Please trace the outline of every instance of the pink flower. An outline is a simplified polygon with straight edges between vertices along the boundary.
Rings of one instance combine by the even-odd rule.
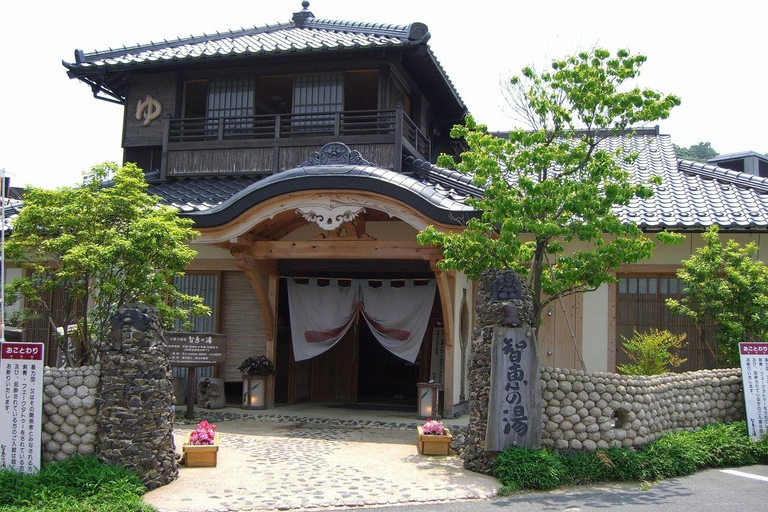
[[[445,432],[443,424],[441,422],[433,420],[429,420],[422,426],[422,430],[423,434],[428,435],[444,435]]]
[[[216,425],[211,424],[205,420],[202,420],[197,426],[196,430],[190,434],[190,444],[195,445],[214,445]]]

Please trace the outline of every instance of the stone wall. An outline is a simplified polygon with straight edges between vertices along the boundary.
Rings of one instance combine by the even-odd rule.
[[[172,431],[175,399],[173,393],[171,368],[162,328],[155,309],[144,305],[132,305],[119,310],[112,320],[113,329],[108,340],[99,348],[102,371],[97,418],[99,437],[96,452],[100,460],[110,464],[118,463],[136,471],[144,483],[150,490],[175,480],[178,476],[174,439]]]
[[[491,473],[496,453],[485,451],[485,443],[488,424],[489,398],[491,383],[491,360],[493,332],[496,326],[508,324],[509,309],[513,308],[517,316],[516,320],[519,325],[531,325],[533,314],[531,295],[526,286],[521,285],[520,298],[497,300],[493,298],[494,281],[501,275],[509,273],[496,270],[486,270],[479,281],[476,302],[476,328],[473,334],[471,356],[468,373],[469,387],[469,408],[470,416],[464,446],[462,452],[465,468],[482,473]]]
[[[575,370],[562,370],[554,368],[543,368],[540,373],[541,379],[543,418],[542,445],[556,450],[591,450],[614,447],[640,447],[667,433],[682,429],[695,429],[714,422],[731,422],[744,418],[744,405],[741,384],[741,373],[739,369],[708,370],[676,374],[671,373],[655,376],[628,376],[609,373],[591,373]]]
[[[42,443],[41,449],[43,462],[67,459],[73,455],[94,455],[99,427],[96,422],[97,404],[97,396],[101,373],[99,365],[74,368],[45,368],[43,379],[44,392],[43,401],[43,427],[41,439]]]

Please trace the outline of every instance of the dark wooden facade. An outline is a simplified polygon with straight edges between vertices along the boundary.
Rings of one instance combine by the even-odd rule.
[[[440,111],[432,108],[428,90],[424,91],[394,58],[340,59],[314,58],[307,62],[281,61],[258,66],[218,67],[196,65],[188,69],[135,74],[128,77],[123,132],[124,160],[137,162],[144,170],[161,170],[161,177],[228,174],[271,174],[297,166],[326,143],[332,141],[341,142],[360,152],[362,157],[380,167],[399,171],[403,155],[432,161],[439,152],[449,150],[447,132],[460,118],[442,117]],[[147,110],[142,108],[149,97],[155,102],[153,108],[161,112],[159,117],[146,123]],[[339,98],[329,98],[328,90],[337,90]],[[310,96],[308,107],[298,103],[307,100],[300,95]],[[214,108],[213,101],[221,101],[224,107]],[[245,98],[244,105],[238,105],[239,98]]]

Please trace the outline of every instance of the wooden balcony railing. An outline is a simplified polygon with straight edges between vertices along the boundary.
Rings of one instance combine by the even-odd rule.
[[[306,154],[300,147],[319,147],[326,142],[337,141],[353,145],[377,145],[378,157],[381,161],[381,145],[389,146],[387,158],[395,168],[399,168],[399,154],[403,151],[419,158],[429,159],[431,152],[431,141],[400,108],[390,110],[345,111],[324,113],[293,113],[289,114],[173,119],[168,121],[164,147],[164,168],[170,163],[169,174],[193,174],[213,172],[224,157],[231,171],[252,172],[256,169],[271,167],[272,173],[287,165],[297,164],[298,154]],[[263,152],[269,148],[276,148],[279,161]],[[221,151],[221,156],[204,157],[202,152]],[[237,155],[243,151],[249,152],[247,156]]]

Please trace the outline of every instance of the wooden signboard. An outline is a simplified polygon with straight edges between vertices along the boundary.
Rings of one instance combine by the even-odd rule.
[[[169,351],[169,360],[172,366],[180,366],[187,367],[187,409],[185,415],[187,419],[192,419],[194,414],[194,405],[196,401],[196,367],[210,366],[225,362],[226,335],[210,333],[193,333],[175,332],[165,334],[166,341]]]
[[[539,448],[541,444],[541,391],[535,331],[530,327],[507,327],[495,326],[493,335],[487,431],[484,450],[496,452],[511,446]]]
[[[210,333],[193,333],[176,332],[164,334],[169,351],[169,359],[172,366],[195,367],[210,366],[225,362],[226,335]]]

